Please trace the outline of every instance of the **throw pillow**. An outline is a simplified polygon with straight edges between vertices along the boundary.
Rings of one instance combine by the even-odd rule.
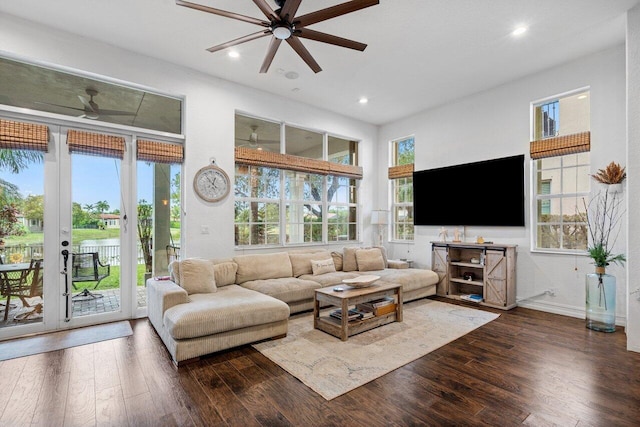
[[[215,272],[214,265],[210,260],[198,259],[186,259],[180,262],[180,286],[187,291],[188,295],[195,294],[216,292]]]
[[[215,282],[216,286],[224,286],[234,284],[236,280],[237,265],[234,261],[229,261],[216,264],[214,264]]]
[[[312,274],[311,261],[320,260],[326,259],[330,257],[330,251],[322,250],[315,252],[290,252],[289,255],[292,267],[292,271],[293,277],[298,277],[302,275],[308,274]]]
[[[356,252],[359,248],[355,247],[344,247],[343,250],[343,271],[347,272],[352,271],[357,271],[358,269],[357,261],[355,256]]]
[[[315,260],[311,261],[311,268],[312,266],[313,275],[319,275],[329,273],[336,272],[335,266],[332,258],[322,260]]]
[[[332,259],[333,259],[336,271],[342,271],[343,269],[343,254],[338,252],[333,251],[331,254]]]
[[[371,248],[369,249],[360,249],[356,250],[355,255],[359,272],[360,271],[368,271],[383,270],[385,267],[384,259],[381,250],[378,248]]]

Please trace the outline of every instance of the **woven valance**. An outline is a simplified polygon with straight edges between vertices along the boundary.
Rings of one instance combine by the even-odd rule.
[[[181,164],[183,161],[183,145],[145,140],[137,140],[137,159],[139,160],[158,163],[175,164]]]
[[[311,159],[303,157],[271,152],[264,150],[258,150],[242,147],[235,147],[235,162],[241,164],[258,166],[313,173],[324,175],[334,175],[358,178],[362,178],[362,170],[359,166],[342,165],[322,160]]]
[[[125,141],[123,137],[92,133],[73,130],[69,130],[67,134],[67,143],[71,153],[79,153],[106,157],[124,159]]]
[[[580,133],[544,139],[530,142],[530,155],[532,159],[539,159],[549,157],[580,153],[590,151],[590,131]]]
[[[414,170],[414,162],[409,164],[389,167],[388,172],[388,179],[394,179],[412,177]]]
[[[31,150],[44,152],[48,152],[48,127],[45,125],[20,122],[8,120],[0,119],[0,148],[5,149]]]

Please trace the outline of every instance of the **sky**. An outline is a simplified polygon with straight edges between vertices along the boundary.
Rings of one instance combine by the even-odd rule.
[[[121,202],[120,193],[120,187],[117,183],[121,174],[120,160],[75,154],[72,157],[72,181],[73,201],[79,203],[83,206],[105,200],[110,206],[109,210],[120,209]],[[13,174],[0,168],[0,178],[7,181],[18,185],[19,191],[25,198],[30,195],[40,195],[44,193],[44,167],[42,163],[28,165],[30,166],[18,174]],[[153,200],[153,167],[143,162],[138,162],[138,191],[137,200],[144,199],[149,202]],[[178,166],[172,166],[172,177],[177,171]]]

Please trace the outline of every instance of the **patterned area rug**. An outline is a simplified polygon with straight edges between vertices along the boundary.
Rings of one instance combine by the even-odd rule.
[[[132,335],[132,330],[129,321],[118,322],[86,327],[63,331],[48,333],[25,338],[14,339],[0,342],[0,361],[63,349]]]
[[[289,322],[288,335],[284,339],[262,342],[252,346],[326,399],[330,400],[375,379],[432,351],[497,318],[500,315],[471,308],[426,299],[405,303],[403,310],[404,321],[391,323],[351,337],[345,342],[321,331],[313,329],[312,315],[308,313],[292,316]]]

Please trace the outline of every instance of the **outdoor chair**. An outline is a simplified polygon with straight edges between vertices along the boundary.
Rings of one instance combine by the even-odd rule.
[[[98,252],[88,252],[86,253],[72,253],[73,258],[71,274],[73,288],[77,290],[76,283],[91,282],[96,282],[93,287],[94,291],[99,285],[101,281],[110,275],[110,264],[101,264]],[[100,298],[104,295],[91,292],[88,288],[84,288],[81,292],[73,296],[73,298],[81,297]]]
[[[7,296],[4,319],[7,320],[10,307],[10,300],[12,296],[20,299],[24,307],[31,307],[26,298],[43,297],[43,290],[42,259],[31,259],[29,268],[21,271],[15,275],[6,272],[3,278],[4,286],[2,292],[3,296]],[[33,312],[27,313],[42,312],[42,303],[35,305]]]
[[[166,247],[167,261],[167,265],[171,264],[171,262],[176,261],[180,259],[180,247],[172,245],[167,245]]]

